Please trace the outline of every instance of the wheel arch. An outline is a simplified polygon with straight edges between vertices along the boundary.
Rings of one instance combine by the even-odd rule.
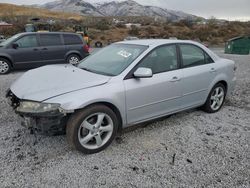
[[[118,132],[121,132],[122,130],[123,125],[123,121],[120,110],[113,104],[109,102],[106,102],[102,101],[100,102],[96,102],[89,104],[83,108],[76,110],[79,111],[77,110],[82,110],[88,107],[96,105],[103,105],[111,109],[116,115],[118,119],[119,123]]]
[[[207,91],[207,94],[205,100],[204,98],[204,103],[206,101],[211,91],[216,84],[220,83],[224,85],[226,90],[226,94],[227,94],[228,88],[229,86],[227,81],[225,80],[227,80],[225,76],[220,76],[222,77],[219,77],[212,82],[209,87]]]
[[[220,80],[222,81],[218,81],[215,85],[221,83],[225,88],[227,93],[228,87],[228,83],[224,80]]]
[[[7,56],[3,55],[0,55],[0,59],[1,58],[5,59],[9,61],[11,65],[11,68],[15,67],[13,66],[13,62],[11,58]]]
[[[71,55],[75,54],[75,55],[79,56],[80,59],[82,59],[82,57],[80,53],[80,52],[73,50],[75,51],[71,51],[67,52],[65,56],[65,60],[67,60],[67,58]]]

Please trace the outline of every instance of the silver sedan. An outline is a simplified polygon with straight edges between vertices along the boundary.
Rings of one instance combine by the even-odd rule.
[[[200,107],[210,114],[219,111],[223,105],[226,95],[231,93],[235,84],[235,64],[232,60],[222,59],[201,44],[192,41],[170,40],[137,40],[119,42],[106,47],[82,61],[77,67],[70,65],[51,65],[28,71],[13,83],[7,95],[15,111],[23,117],[23,125],[39,133],[51,134],[66,133],[69,144],[74,148],[88,154],[99,152],[109,145],[121,129],[127,127],[192,108]]]

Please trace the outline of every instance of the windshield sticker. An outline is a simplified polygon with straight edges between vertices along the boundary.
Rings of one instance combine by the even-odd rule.
[[[123,57],[127,58],[131,56],[132,54],[124,50],[122,50],[117,53],[117,54],[122,56]]]

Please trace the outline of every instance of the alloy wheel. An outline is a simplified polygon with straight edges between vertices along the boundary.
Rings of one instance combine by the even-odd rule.
[[[210,105],[212,110],[217,111],[222,105],[224,101],[225,95],[224,89],[221,87],[216,87],[213,92],[210,99]]]
[[[7,62],[0,60],[0,73],[2,73],[3,74],[8,72],[9,70],[9,66]]]
[[[79,58],[75,56],[71,56],[69,60],[69,63],[73,65],[77,65],[79,62]]]
[[[105,113],[96,113],[91,115],[84,119],[78,130],[78,137],[80,144],[84,147],[88,149],[97,149],[101,147],[107,143],[111,137],[114,129],[113,121],[109,115]]]

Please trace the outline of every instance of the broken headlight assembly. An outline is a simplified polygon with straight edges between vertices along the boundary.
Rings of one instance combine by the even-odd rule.
[[[19,105],[16,109],[17,112],[26,113],[43,113],[55,111],[59,110],[60,104],[50,103],[44,103],[29,101],[21,101]]]

